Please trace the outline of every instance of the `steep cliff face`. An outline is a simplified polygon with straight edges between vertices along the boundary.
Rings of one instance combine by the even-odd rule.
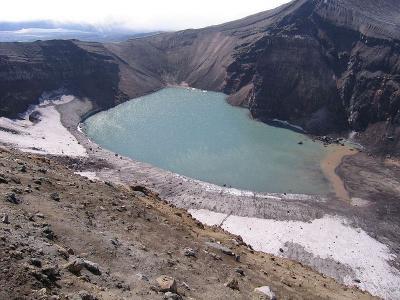
[[[361,9],[361,1],[294,1],[279,13],[284,16],[267,27],[264,35],[253,44],[240,47],[235,62],[228,67],[228,77],[226,91],[231,94],[243,87],[252,86],[253,92],[247,94],[249,98],[243,98],[243,94],[239,94],[239,99],[231,96],[231,102],[248,104],[253,115],[259,118],[277,118],[287,120],[304,126],[308,131],[321,134],[345,129],[364,130],[372,123],[387,121],[392,124],[398,124],[400,116],[399,82],[399,32],[400,26],[396,23],[400,14],[400,6],[391,1],[382,1],[380,8],[371,1],[362,1],[365,8]],[[393,20],[386,15],[381,18],[382,11],[390,11]],[[246,74],[244,81],[240,79]]]
[[[1,115],[16,117],[18,113],[24,111],[30,104],[35,103],[44,91],[50,91],[62,88],[76,94],[96,99],[99,103],[110,106],[121,96],[118,86],[119,80],[119,67],[102,49],[101,44],[97,45],[97,51],[88,52],[77,46],[74,41],[48,41],[44,42],[24,43],[0,43],[0,107]]]
[[[90,98],[103,107],[109,107],[122,101],[154,91],[168,84],[178,84],[185,82],[194,87],[225,92],[230,95],[228,100],[231,104],[247,106],[253,116],[264,121],[275,119],[287,120],[303,127],[310,133],[323,134],[348,130],[367,131],[365,139],[369,144],[381,145],[384,141],[385,148],[400,149],[400,137],[398,128],[400,123],[400,17],[400,6],[396,0],[295,0],[283,6],[236,21],[197,30],[188,30],[126,41],[121,43],[103,44],[73,41],[59,41],[37,42],[30,44],[0,44],[0,102],[2,115],[15,114],[37,99],[41,92],[63,86]]]

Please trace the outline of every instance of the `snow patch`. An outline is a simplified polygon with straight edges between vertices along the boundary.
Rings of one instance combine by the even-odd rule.
[[[255,289],[255,292],[258,292],[265,295],[270,299],[273,300],[271,299],[276,299],[276,297],[274,293],[272,291],[269,286],[261,286],[263,287],[259,287]]]
[[[79,172],[75,172],[73,173],[89,179],[92,180],[99,180],[99,177],[97,177],[96,172],[86,171],[83,171]]]
[[[188,211],[198,220],[208,225],[220,225],[223,221],[222,228],[234,234],[242,236],[243,240],[252,246],[255,250],[269,253],[279,256],[285,256],[279,249],[284,249],[287,242],[298,244],[314,256],[324,259],[330,259],[350,267],[358,278],[341,278],[346,285],[355,285],[354,279],[361,280],[357,285],[360,289],[366,290],[372,294],[387,299],[400,299],[400,272],[395,268],[391,266],[391,261],[396,258],[386,245],[374,239],[361,229],[351,227],[347,220],[341,217],[325,215],[322,219],[316,219],[309,223],[297,221],[281,221],[270,219],[243,217],[218,213],[203,209],[193,210]]]
[[[87,156],[85,148],[79,144],[75,137],[62,125],[59,112],[56,110],[55,105],[63,104],[71,101],[75,98],[72,96],[62,96],[59,100],[43,101],[39,105],[31,107],[23,116],[23,119],[12,120],[4,117],[0,117],[0,127],[3,127],[0,131],[0,142],[9,145],[16,147],[23,151],[28,152],[44,154],[61,155],[74,157]],[[29,112],[38,111],[41,115],[41,120],[37,123],[32,123],[29,119]]]

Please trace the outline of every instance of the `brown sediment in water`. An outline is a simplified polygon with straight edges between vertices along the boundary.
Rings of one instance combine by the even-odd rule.
[[[341,163],[344,157],[350,155],[354,155],[359,152],[352,148],[345,146],[333,146],[328,152],[324,159],[321,162],[321,168],[325,177],[326,177],[334,192],[337,197],[341,200],[350,202],[351,200],[350,194],[347,190],[341,177],[337,174],[336,169]]]

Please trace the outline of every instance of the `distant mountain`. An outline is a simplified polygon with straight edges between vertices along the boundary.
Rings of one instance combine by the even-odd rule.
[[[364,141],[379,150],[400,154],[400,6],[397,0],[295,0],[280,7],[236,21],[200,29],[158,34],[148,37],[132,39],[119,43],[100,43],[73,41],[53,41],[19,44],[0,43],[0,107],[2,115],[14,115],[36,100],[43,91],[65,87],[90,98],[101,108],[110,107],[128,99],[159,89],[168,84],[188,83],[192,87],[225,92],[230,103],[247,107],[255,118],[265,121],[279,119],[304,127],[309,133],[322,134],[356,130],[364,133]]]
[[[67,39],[75,39],[84,41],[105,42],[117,42],[136,37],[141,37],[153,34],[153,32],[149,32],[143,33],[119,27],[100,27],[84,24],[62,23],[55,23],[51,21],[35,21],[31,22],[0,22],[0,42],[32,42],[38,40]]]

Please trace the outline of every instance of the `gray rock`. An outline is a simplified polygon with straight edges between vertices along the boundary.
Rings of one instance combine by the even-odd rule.
[[[40,268],[42,265],[42,261],[40,259],[36,258],[31,258],[29,261],[30,264],[32,265]]]
[[[42,231],[44,236],[48,239],[50,240],[54,240],[55,236],[55,235],[51,228],[49,227],[51,226],[46,226]]]
[[[213,242],[206,242],[206,245],[209,247],[219,250],[223,253],[230,256],[235,256],[235,253],[229,248],[220,244]]]
[[[46,275],[48,279],[52,282],[54,282],[60,279],[60,272],[58,266],[49,265],[42,267],[42,273]]]
[[[7,201],[14,204],[20,204],[22,202],[21,198],[20,198],[14,193],[8,193],[10,194],[6,194],[5,199]]]
[[[121,244],[118,240],[117,238],[113,239],[110,240],[112,244],[116,247],[119,247]]]
[[[239,284],[237,279],[236,278],[232,278],[234,279],[230,279],[226,284],[225,282],[225,286],[230,288],[234,290],[239,290]]]
[[[57,247],[57,251],[64,259],[68,260],[70,255],[66,249],[58,245]]]
[[[64,268],[71,272],[72,273],[76,275],[80,275],[81,270],[84,268],[85,264],[84,260],[80,258],[77,258],[73,260],[65,265],[64,264]]]
[[[0,175],[0,183],[3,184],[8,184],[9,180],[3,175]]]
[[[9,222],[9,218],[7,214],[4,214],[2,218],[2,223],[7,224],[11,223]]]
[[[34,111],[30,114],[29,115],[29,121],[31,121],[33,123],[37,123],[41,121],[41,118],[42,114],[38,111]]]
[[[34,215],[38,218],[44,219],[46,217],[41,213],[37,213]]]
[[[243,270],[244,269],[242,269],[238,267],[239,268],[235,268],[235,272],[241,275],[241,276],[245,276],[245,274]]]
[[[183,298],[178,294],[170,292],[166,292],[163,297],[164,300],[182,300]]]
[[[98,298],[92,294],[84,290],[83,289],[82,291],[80,291],[76,294],[72,296],[72,300],[97,300]]]
[[[185,248],[184,251],[184,255],[188,257],[196,257],[196,251],[194,249],[190,248]]]
[[[149,281],[148,277],[145,275],[141,273],[137,273],[136,276],[140,277],[138,278],[144,281]]]
[[[96,275],[101,275],[101,272],[98,264],[90,261],[88,260],[83,260],[84,266],[87,270]]]
[[[58,202],[60,201],[60,197],[59,193],[55,192],[50,195],[51,199]]]
[[[173,277],[165,276],[167,275],[162,275],[156,279],[156,281],[159,287],[159,290],[162,292],[169,292],[176,293],[177,291],[177,285],[175,280]]]
[[[21,165],[18,169],[19,172],[26,173],[27,171],[27,169],[25,165]]]
[[[271,300],[276,300],[276,298],[275,293],[271,290],[269,286],[261,286],[263,287],[259,287],[254,290],[256,293],[264,296],[264,298]]]

